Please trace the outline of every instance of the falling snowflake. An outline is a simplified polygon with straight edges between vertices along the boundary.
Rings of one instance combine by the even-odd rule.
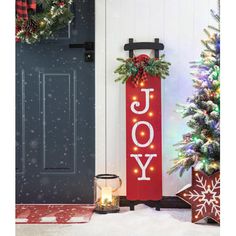
[[[208,176],[202,172],[193,170],[192,177],[192,186],[180,191],[177,195],[192,206],[192,222],[196,222],[207,217],[211,218],[220,224],[220,173],[218,172],[210,176]]]

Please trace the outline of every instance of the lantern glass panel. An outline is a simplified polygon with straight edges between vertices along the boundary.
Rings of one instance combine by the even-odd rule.
[[[121,179],[117,175],[111,174],[101,174],[94,177],[94,188],[95,208],[95,212],[103,214],[119,212],[120,208],[119,207],[119,190],[122,183]]]

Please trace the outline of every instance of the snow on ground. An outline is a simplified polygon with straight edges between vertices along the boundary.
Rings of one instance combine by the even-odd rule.
[[[16,225],[16,236],[155,236],[153,235],[162,236],[220,236],[220,227],[217,225],[195,224],[191,224],[191,210],[187,209],[162,209],[159,212],[142,204],[135,207],[135,211],[129,211],[129,208],[125,207],[121,208],[121,212],[116,214],[110,214],[104,215],[94,214],[90,222],[89,223],[72,225]]]

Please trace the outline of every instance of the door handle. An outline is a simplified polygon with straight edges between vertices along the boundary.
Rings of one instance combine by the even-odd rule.
[[[95,47],[94,42],[83,42],[85,43],[73,44],[69,44],[69,48],[83,48],[85,49],[84,58],[85,62],[94,62],[94,49]]]
[[[83,42],[85,43],[73,44],[69,44],[69,48],[83,48],[87,51],[92,51],[90,50],[94,51],[94,42]]]

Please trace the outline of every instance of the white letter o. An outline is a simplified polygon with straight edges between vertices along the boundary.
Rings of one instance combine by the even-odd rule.
[[[136,123],[135,124],[132,129],[132,139],[136,146],[141,147],[145,147],[149,146],[152,142],[154,137],[154,131],[152,126],[149,122],[145,121],[140,121]],[[142,125],[140,124],[146,125],[149,129],[149,139],[146,143],[142,144],[139,143],[136,138],[136,130],[139,125]]]

